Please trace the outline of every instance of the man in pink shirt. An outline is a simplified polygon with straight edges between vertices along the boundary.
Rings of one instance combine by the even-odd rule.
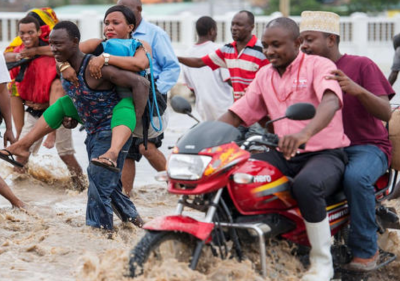
[[[342,147],[349,146],[349,141],[344,132],[342,120],[342,92],[337,81],[325,79],[337,67],[330,61],[321,57],[307,55],[298,51],[301,43],[299,36],[299,29],[296,23],[288,18],[278,18],[268,23],[262,38],[263,51],[271,63],[259,71],[243,97],[239,100],[219,119],[235,126],[242,124],[248,125],[261,120],[267,116],[272,119],[283,116],[288,106],[300,102],[308,102],[313,104],[317,109],[315,117],[311,120],[303,121],[284,120],[274,123],[274,132],[279,135],[279,151],[271,150],[270,152],[253,155],[253,158],[264,160],[276,166],[286,175],[294,178],[292,192],[297,201],[301,212],[304,219],[309,240],[312,247],[310,254],[311,267],[304,275],[302,280],[329,281],[333,276],[333,265],[330,250],[331,235],[329,222],[326,212],[326,205],[325,198],[335,192],[339,188],[347,159]],[[306,149],[298,152],[298,147],[306,142]]]

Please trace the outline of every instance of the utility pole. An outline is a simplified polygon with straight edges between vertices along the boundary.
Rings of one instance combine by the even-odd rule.
[[[289,17],[290,13],[290,0],[280,0],[280,2],[279,7],[280,11],[284,17]]]

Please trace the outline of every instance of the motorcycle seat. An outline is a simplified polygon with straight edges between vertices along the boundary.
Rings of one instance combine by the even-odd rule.
[[[326,198],[325,198],[327,205],[328,206],[333,205],[346,200],[346,198],[345,194],[343,190],[340,191],[335,193],[331,195]]]

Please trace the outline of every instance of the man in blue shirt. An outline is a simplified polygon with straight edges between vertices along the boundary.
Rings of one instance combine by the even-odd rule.
[[[161,93],[166,100],[168,91],[175,85],[178,79],[180,71],[180,67],[176,56],[173,50],[169,37],[166,32],[159,27],[142,19],[141,13],[142,11],[142,5],[141,0],[118,0],[117,5],[125,5],[132,10],[136,18],[136,25],[132,35],[135,39],[143,40],[149,43],[152,49],[153,67],[153,72],[156,83],[156,90]],[[133,187],[135,172],[135,160],[139,162],[143,154],[149,162],[157,171],[161,171],[165,170],[166,164],[165,156],[157,149],[162,145],[163,133],[159,137],[149,139],[147,150],[145,150],[142,139],[134,138],[124,165],[122,172],[122,181],[125,192],[129,195]]]

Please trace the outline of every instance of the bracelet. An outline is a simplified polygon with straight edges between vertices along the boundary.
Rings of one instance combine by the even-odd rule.
[[[62,72],[66,69],[70,67],[70,66],[69,62],[61,62],[63,63],[58,63],[58,65],[60,72]]]
[[[58,67],[60,68],[65,65],[70,65],[68,61],[62,62],[60,62],[56,61]]]
[[[66,65],[61,66],[61,68],[59,68],[59,71],[62,72],[71,66],[68,64]]]

